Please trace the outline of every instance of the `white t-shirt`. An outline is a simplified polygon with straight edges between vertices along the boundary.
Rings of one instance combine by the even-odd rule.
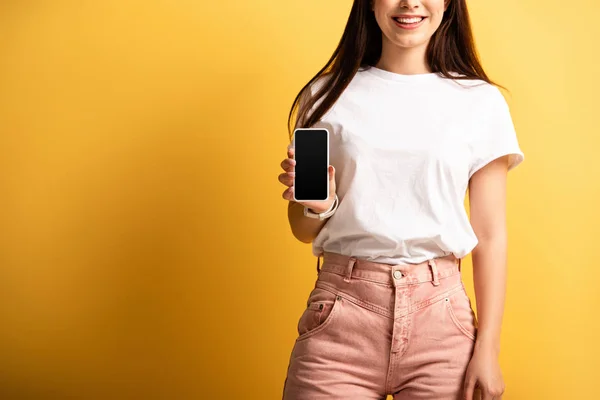
[[[471,175],[497,157],[510,154],[509,169],[513,169],[525,159],[520,149],[507,103],[498,88],[480,80],[455,80],[443,78],[435,73],[411,75],[403,75],[373,67],[358,71],[335,104],[313,127],[326,127],[330,133],[330,163],[336,169],[336,183],[339,205],[334,215],[329,218],[312,244],[312,252],[316,257],[327,251],[383,263],[416,263],[452,253],[459,258],[467,256],[478,242],[463,204]],[[313,96],[326,77],[321,77],[310,87]]]

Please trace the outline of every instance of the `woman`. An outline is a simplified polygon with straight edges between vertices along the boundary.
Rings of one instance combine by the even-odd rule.
[[[330,62],[299,92],[289,116],[299,106],[296,127],[324,127],[330,130],[329,200],[296,203],[293,199],[294,149],[290,146],[278,180],[288,187],[282,196],[289,201],[288,215],[293,235],[304,243],[311,243],[319,274],[298,324],[298,335],[291,356],[283,393],[285,400],[311,399],[384,399],[388,394],[399,400],[472,398],[478,390],[484,400],[500,399],[505,387],[498,362],[500,333],[504,302],[506,267],[505,197],[507,172],[523,161],[507,103],[496,85],[489,80],[477,59],[465,0],[355,0],[344,35]],[[461,259],[472,253],[478,319],[474,314],[460,275]],[[469,188],[470,220],[463,205]],[[323,216],[322,220],[305,216],[304,209]]]

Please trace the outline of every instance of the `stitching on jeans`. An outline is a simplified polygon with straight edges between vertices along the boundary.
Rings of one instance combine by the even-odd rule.
[[[444,300],[444,298],[448,297],[461,290],[462,290],[463,286],[462,282],[447,290],[442,293],[431,298],[420,302],[411,307],[407,315],[409,315],[429,306],[437,303]]]
[[[332,321],[341,305],[339,304],[340,300],[335,300],[333,304],[332,308],[330,312],[324,321],[319,325],[311,330],[300,335],[296,338],[296,342],[299,342],[309,338],[316,334],[320,332],[332,323]]]
[[[393,318],[393,312],[384,308],[365,302],[343,291],[336,288],[334,290],[334,286],[329,284],[325,282],[318,282],[317,286],[324,290],[326,290],[332,293],[336,293],[347,300],[360,306],[364,308],[382,315],[389,318]]]
[[[364,308],[372,311],[391,319],[394,319],[394,310],[389,310],[363,301],[349,294],[326,282],[319,281],[316,286],[322,289],[341,296],[349,301],[358,305]],[[406,314],[401,314],[395,317],[397,318],[401,318],[412,314],[424,308],[443,300],[444,298],[453,294],[463,289],[463,284],[462,282],[440,294],[426,300],[424,300],[412,306]]]
[[[353,275],[352,276],[352,280],[358,280],[370,282],[377,285],[387,287],[393,287],[393,285],[386,282],[383,282],[359,276]],[[329,270],[322,270],[322,272],[333,274],[340,276],[345,276],[344,274]]]
[[[455,275],[460,273],[460,270],[456,266],[449,269],[445,269],[438,271],[438,279],[440,280],[455,276]],[[417,274],[416,280],[412,280],[401,284],[398,286],[403,286],[416,285],[431,282],[433,278],[424,278]],[[353,275],[352,279],[360,280],[374,283],[383,286],[388,287],[392,287],[396,286],[392,283],[379,281],[371,279],[357,275]],[[338,273],[337,269],[330,269],[331,265],[330,267],[325,269],[321,267],[321,272],[331,273],[340,276],[345,276],[345,274],[340,271]]]
[[[390,393],[392,389],[392,384],[394,369],[395,369],[396,359],[394,359],[396,353],[392,351],[392,349],[393,343],[390,348],[390,354],[389,369],[388,373],[386,377],[385,388],[386,394]]]
[[[365,302],[347,293],[336,288],[332,285],[325,282],[318,282],[317,286],[324,290],[326,290],[332,293],[336,293],[347,300],[360,306],[364,308],[372,311],[392,319],[393,314],[390,310]]]
[[[474,342],[476,340],[475,336],[465,327],[463,325],[458,319],[450,303],[450,299],[451,295],[447,295],[446,307],[450,314],[451,318],[458,329],[470,339]]]

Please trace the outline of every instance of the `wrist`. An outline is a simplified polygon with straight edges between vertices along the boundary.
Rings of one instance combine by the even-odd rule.
[[[329,218],[336,212],[338,205],[339,200],[337,194],[334,194],[334,201],[330,204],[328,209],[322,210],[318,207],[317,210],[312,210],[305,206],[304,207],[304,216],[318,219],[322,221]],[[327,206],[327,203],[324,205]]]
[[[329,198],[324,204],[322,208],[308,208],[308,210],[314,213],[323,213],[328,211],[331,210],[335,202],[335,193],[334,195],[329,197]]]
[[[475,349],[480,351],[491,352],[497,356],[500,351],[500,340],[492,336],[481,334],[479,331],[478,333],[475,345]]]

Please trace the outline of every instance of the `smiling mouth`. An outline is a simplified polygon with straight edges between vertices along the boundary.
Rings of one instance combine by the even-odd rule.
[[[424,20],[427,17],[419,17],[407,18],[393,17],[393,19],[397,22],[401,24],[406,25],[416,24]]]

